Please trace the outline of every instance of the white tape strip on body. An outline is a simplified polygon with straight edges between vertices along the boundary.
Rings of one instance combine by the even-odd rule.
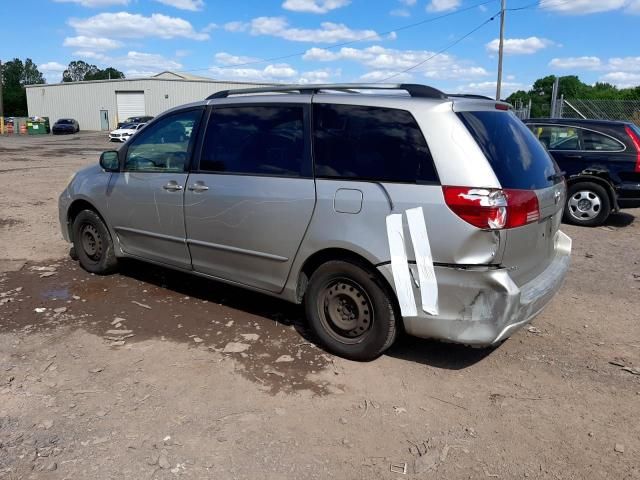
[[[430,245],[429,241],[422,207],[415,208],[406,210],[407,219],[411,238],[416,259],[416,262],[420,284],[421,301],[423,311],[432,315],[438,315],[438,287],[435,275]]]
[[[409,269],[405,246],[402,218],[402,214],[391,214],[386,217],[386,223],[390,252],[392,272],[395,285],[396,294],[399,304],[402,316],[410,317],[417,316],[417,311]]]

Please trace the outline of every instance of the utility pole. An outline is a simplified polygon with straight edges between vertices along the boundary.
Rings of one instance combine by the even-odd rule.
[[[502,78],[503,70],[503,60],[504,38],[505,19],[506,11],[506,0],[501,0],[501,6],[500,29],[499,49],[498,68],[498,72],[496,94],[496,100],[500,101],[501,97]]]
[[[3,96],[3,80],[2,63],[0,59],[0,134],[4,134],[4,117]]]

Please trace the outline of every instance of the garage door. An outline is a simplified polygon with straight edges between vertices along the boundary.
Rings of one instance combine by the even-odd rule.
[[[116,92],[118,122],[122,122],[129,117],[138,116],[145,116],[145,110],[144,91],[128,91],[126,92]]]

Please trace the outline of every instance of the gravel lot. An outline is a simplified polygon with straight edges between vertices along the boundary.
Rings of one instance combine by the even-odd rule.
[[[387,355],[371,363],[354,363],[323,353],[307,335],[301,309],[260,295],[134,262],[126,262],[121,273],[106,278],[87,274],[68,258],[57,221],[57,196],[74,170],[97,161],[99,152],[109,147],[104,135],[87,133],[65,137],[0,137],[0,478],[76,479],[211,478],[263,479],[304,478],[370,479],[433,478],[640,479],[640,249],[640,209],[613,216],[606,227],[591,229],[562,227],[575,240],[571,272],[561,292],[530,329],[520,332],[495,350],[477,350],[404,337]]]

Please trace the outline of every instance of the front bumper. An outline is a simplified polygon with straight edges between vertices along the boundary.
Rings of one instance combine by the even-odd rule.
[[[554,259],[544,271],[534,279],[519,287],[513,282],[507,269],[483,267],[473,268],[462,268],[435,266],[435,272],[438,284],[438,315],[430,315],[423,312],[418,302],[417,308],[419,313],[417,317],[403,317],[404,327],[408,334],[423,338],[433,338],[446,341],[477,346],[492,346],[507,338],[537,315],[550,301],[559,289],[568,271],[571,249],[571,239],[559,230],[556,237],[555,254]],[[378,268],[393,286],[393,277],[390,264]],[[413,284],[414,298],[420,299],[419,287]],[[418,278],[415,264],[410,266],[414,279]]]

